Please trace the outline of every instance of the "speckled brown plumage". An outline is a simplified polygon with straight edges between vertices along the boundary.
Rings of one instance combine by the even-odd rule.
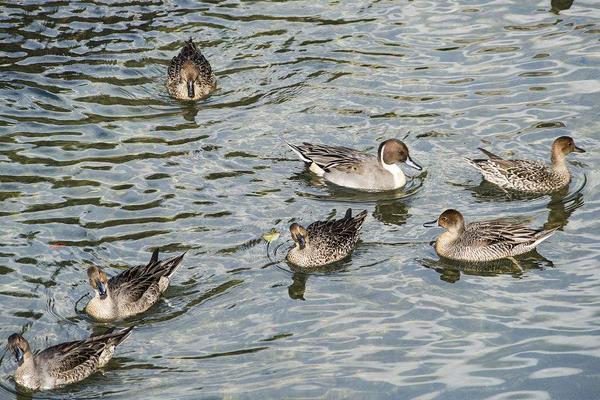
[[[287,254],[287,260],[298,267],[305,268],[313,268],[325,265],[341,260],[350,254],[359,238],[359,232],[367,215],[367,210],[363,211],[356,216],[352,218],[352,210],[348,209],[344,217],[338,220],[322,221],[318,221],[311,224],[305,229],[294,223],[291,228],[294,239],[294,227],[300,230],[304,236],[301,238],[305,243],[303,245],[297,241]]]
[[[130,334],[133,327],[116,332],[110,331],[104,335],[92,336],[83,340],[64,343],[50,347],[36,354],[32,353],[26,340],[20,335],[14,334],[9,337],[8,349],[18,354],[18,349],[23,353],[22,357],[15,373],[15,381],[22,386],[34,390],[43,389],[41,390],[52,389],[83,380],[103,366],[112,358],[116,346],[123,342]]]
[[[202,54],[190,38],[177,56],[173,57],[169,65],[167,73],[167,87],[170,95],[176,99],[185,100],[195,100],[203,98],[215,90],[217,85],[216,78],[208,61]]]
[[[126,318],[145,311],[157,302],[170,283],[170,279],[182,261],[184,254],[167,260],[158,261],[158,249],[153,252],[150,262],[146,265],[133,267],[108,280],[106,293],[103,297],[92,280],[91,283],[96,292],[94,297],[86,306],[85,311],[96,319],[105,321]]]
[[[455,210],[446,210],[438,219],[429,224],[437,223],[448,230],[436,238],[435,249],[438,255],[451,259],[462,261],[478,262],[491,261],[523,254],[531,250],[554,233],[556,229],[547,230],[530,228],[526,226],[502,220],[483,221],[466,224],[461,214]]]
[[[528,193],[550,193],[558,190],[569,184],[571,176],[566,164],[566,155],[572,152],[584,152],[584,150],[575,146],[573,140],[569,137],[564,136],[556,139],[552,146],[552,164],[548,166],[541,162],[528,160],[506,160],[484,149],[479,149],[490,158],[488,159],[465,159],[468,163],[481,172],[486,180],[503,188]]]

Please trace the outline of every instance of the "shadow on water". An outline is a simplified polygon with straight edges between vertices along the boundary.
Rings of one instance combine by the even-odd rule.
[[[425,267],[433,270],[440,274],[440,279],[449,283],[454,283],[460,280],[461,275],[470,275],[486,277],[494,277],[502,275],[509,275],[515,278],[520,278],[529,270],[536,269],[540,270],[545,268],[555,266],[552,262],[534,250],[526,254],[515,258],[516,263],[508,259],[504,259],[491,262],[480,262],[474,263],[463,262],[442,258],[437,260],[429,259],[418,259],[417,261]]]

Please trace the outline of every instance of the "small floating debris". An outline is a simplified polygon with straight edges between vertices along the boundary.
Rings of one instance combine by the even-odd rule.
[[[275,229],[273,228],[272,230],[262,235],[262,238],[268,243],[270,243],[276,240],[280,237],[280,233]]]

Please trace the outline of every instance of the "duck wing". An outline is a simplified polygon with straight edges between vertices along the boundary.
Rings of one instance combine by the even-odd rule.
[[[340,146],[332,146],[309,143],[305,142],[300,145],[296,145],[286,142],[290,148],[292,148],[303,161],[307,163],[314,163],[327,172],[331,169],[346,165],[352,165],[369,160],[374,157],[372,156],[348,147]]]
[[[133,327],[116,332],[113,329],[102,335],[92,336],[83,340],[62,343],[48,348],[35,355],[36,363],[53,378],[66,382],[76,381],[82,379],[97,369],[99,363],[104,352],[108,347],[117,345],[128,337]]]
[[[361,228],[364,221],[367,215],[366,209],[354,217],[352,217],[352,210],[349,208],[343,218],[337,220],[323,221],[317,221],[311,224],[306,228],[308,232],[309,237],[319,236],[320,237],[346,239],[354,239]]]
[[[182,260],[185,253],[181,255],[167,260],[158,261],[158,248],[153,253],[149,263],[144,266],[142,265],[128,269],[120,274],[111,278],[108,284],[113,297],[126,302],[137,302],[152,285],[157,285],[161,277],[169,278],[175,272]]]
[[[494,221],[477,222],[467,225],[465,238],[470,241],[472,245],[483,247],[494,247],[498,246],[509,249],[513,248],[520,245],[528,244],[532,244],[538,240],[541,233],[546,231],[530,228],[520,224],[516,224],[503,220],[492,220]]]

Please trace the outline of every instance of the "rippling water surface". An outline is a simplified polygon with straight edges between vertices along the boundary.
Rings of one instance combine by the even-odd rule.
[[[92,264],[104,266],[109,274],[147,261],[156,246],[167,256],[188,252],[165,299],[142,317],[121,323],[138,327],[104,371],[68,388],[35,394],[33,398],[180,399],[216,398],[489,399],[593,399],[600,392],[600,177],[598,172],[600,81],[600,5],[596,0],[550,1],[249,1],[36,1],[3,1],[0,18],[0,337],[22,331],[36,349],[107,329],[79,312],[74,303],[89,291],[85,270]],[[387,137],[405,138],[414,159],[426,167],[404,190],[382,194],[359,194],[324,185],[306,172],[280,139],[343,144],[371,151]],[[440,261],[429,244],[439,231],[421,227],[449,206],[463,211],[468,219],[510,216],[534,225],[561,228],[534,253],[520,258],[522,273],[509,263],[483,269]],[[461,160],[483,146],[502,155],[547,159],[553,138],[571,134],[588,153],[569,156],[574,178],[569,190],[549,197],[515,198],[493,189]],[[338,216],[349,207],[369,210],[360,244],[351,259],[331,270],[306,275],[280,262],[289,244],[288,224]],[[220,88],[208,100],[187,104],[171,100],[164,89],[166,65],[190,36],[198,43],[216,71]],[[0,366],[0,398],[29,398],[15,391],[13,358],[5,355]],[[282,235],[268,247],[260,236],[274,228]]]

